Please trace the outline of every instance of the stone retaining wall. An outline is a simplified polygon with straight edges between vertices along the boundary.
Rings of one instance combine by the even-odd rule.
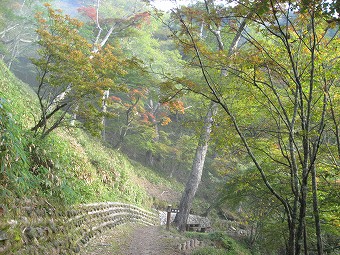
[[[198,247],[202,246],[203,244],[203,242],[196,239],[190,239],[185,242],[178,245],[178,250],[181,251],[189,251]]]
[[[202,217],[198,215],[189,214],[187,222],[187,224],[200,224],[201,227],[206,228],[207,228],[211,227],[211,223],[210,220],[206,217]],[[167,212],[165,211],[159,211],[160,223],[162,225],[166,225],[167,216]],[[170,222],[171,223],[173,222],[176,216],[176,213],[171,213]]]
[[[132,222],[147,225],[159,225],[159,215],[155,213],[144,210],[133,205],[115,202],[106,202],[104,203],[97,203],[80,205],[64,212],[57,212],[50,206],[22,207],[16,214],[15,219],[6,218],[6,212],[0,215],[0,254],[37,255],[59,255],[69,255],[81,252],[81,247],[86,245],[89,240],[104,231],[113,228],[118,225]]]

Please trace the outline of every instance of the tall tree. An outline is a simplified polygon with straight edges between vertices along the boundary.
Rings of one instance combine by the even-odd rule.
[[[319,206],[316,199],[310,201],[308,191],[312,179],[314,196],[317,197],[316,176],[316,169],[321,162],[320,147],[325,141],[325,127],[332,128],[325,117],[329,107],[328,92],[331,87],[334,94],[338,89],[334,85],[338,63],[337,51],[332,50],[333,57],[329,58],[328,49],[334,49],[338,43],[337,30],[330,33],[336,22],[331,16],[325,22],[325,4],[321,1],[302,1],[290,2],[273,0],[260,2],[246,1],[238,1],[236,6],[230,14],[225,16],[232,30],[237,19],[232,17],[242,17],[249,20],[249,26],[243,34],[245,43],[243,47],[229,56],[227,52],[214,53],[187,31],[183,33],[190,39],[191,44],[184,40],[180,42],[187,51],[192,51],[196,53],[193,63],[200,67],[205,78],[205,88],[188,82],[186,88],[204,96],[219,104],[231,121],[236,132],[269,192],[281,203],[287,222],[287,233],[286,253],[292,255],[306,253],[313,248],[309,248],[306,216],[308,212],[308,203],[314,204],[314,220],[316,225],[317,245],[318,253],[323,254],[320,225],[316,210]],[[261,115],[265,128],[256,131],[261,134],[261,140],[249,133],[248,129],[261,111],[265,113]],[[240,118],[239,106],[230,97],[234,94],[240,102],[244,102],[244,109],[247,113],[248,118]],[[215,74],[221,67],[226,67],[226,75],[223,80]],[[279,182],[273,173],[274,169],[280,169],[285,174]],[[188,27],[194,27],[196,19],[192,19]],[[328,146],[335,147],[331,142]],[[268,146],[263,146],[264,141]]]
[[[114,42],[120,40],[124,54],[131,58],[137,58],[142,68],[138,70],[131,70],[121,81],[127,85],[128,89],[128,93],[117,93],[111,90],[108,100],[106,100],[107,108],[107,115],[112,117],[107,119],[106,132],[107,139],[106,141],[123,150],[127,148],[129,143],[135,144],[137,140],[140,141],[138,151],[133,150],[132,156],[143,152],[143,162],[146,157],[149,165],[154,165],[156,157],[161,158],[160,154],[165,152],[166,145],[161,143],[167,135],[162,130],[170,120],[169,116],[173,112],[175,107],[173,102],[169,104],[160,103],[161,95],[159,91],[158,84],[162,78],[162,72],[175,72],[180,73],[181,57],[178,51],[175,47],[170,45],[171,40],[165,37],[160,38],[159,34],[163,33],[161,25],[159,21],[152,17],[147,8],[138,1],[127,2],[122,5],[115,3],[114,11],[119,13],[118,17],[116,13],[107,12],[105,8],[101,7],[101,18],[99,18],[100,25],[103,29],[101,38],[104,38],[108,24],[113,21],[116,25],[108,41]],[[181,114],[182,108],[177,111]],[[98,27],[94,31],[99,31]],[[178,66],[173,64],[178,62]],[[138,147],[133,146],[135,150]]]
[[[199,185],[201,181],[202,173],[209,144],[210,137],[211,131],[212,133],[213,117],[216,112],[217,104],[211,103],[207,114],[204,119],[204,123],[201,129],[199,138],[198,143],[194,157],[190,174],[186,183],[185,189],[182,195],[179,207],[179,213],[177,213],[174,221],[176,225],[180,231],[185,231],[188,218],[192,205],[195,196]]]
[[[189,38],[188,44],[194,47],[194,57],[197,58],[200,66],[204,65],[203,61],[200,57],[200,53],[196,47],[196,42],[204,40],[204,36],[205,28],[210,33],[215,40],[217,52],[226,50],[221,36],[221,32],[223,24],[221,14],[225,12],[225,8],[220,6],[215,5],[214,1],[204,1],[203,7],[198,5],[198,9],[190,8],[182,8],[187,11],[182,12],[178,10],[174,16],[177,18],[184,32]],[[201,180],[202,172],[212,129],[212,120],[216,112],[217,106],[216,102],[211,101],[207,114],[204,120],[204,124],[201,131],[190,175],[186,185],[185,191],[183,192],[179,208],[180,212],[176,214],[175,222],[178,228],[182,231],[186,229],[186,224],[196,191]],[[240,24],[234,37],[229,46],[228,55],[230,55],[236,50],[241,37],[242,32],[245,26],[245,19]],[[206,72],[201,68],[203,79],[207,82],[209,82]],[[221,78],[224,74],[225,67],[221,67],[220,74]],[[200,26],[191,25],[193,21],[199,23]]]
[[[90,131],[97,132],[100,128],[97,120],[100,116],[99,107],[97,103],[102,91],[111,88],[115,90],[123,90],[126,88],[115,83],[116,76],[123,75],[127,72],[123,68],[129,64],[127,60],[114,55],[115,50],[110,46],[106,47],[105,50],[96,53],[92,51],[92,45],[88,43],[86,39],[80,35],[79,30],[83,24],[79,21],[61,13],[61,11],[55,11],[47,5],[47,18],[45,18],[43,13],[38,13],[37,18],[39,25],[37,32],[40,37],[39,42],[40,48],[39,52],[40,58],[32,60],[39,70],[39,82],[37,93],[39,99],[41,114],[32,130],[40,133],[44,137],[57,127],[64,123],[67,112],[74,107],[78,107],[78,112],[83,118],[83,123]]]
[[[123,37],[130,32],[133,33],[133,30],[142,23],[149,18],[149,13],[145,10],[145,6],[141,1],[129,2],[116,2],[118,1],[111,2],[96,0],[94,6],[92,6],[92,2],[79,8],[78,11],[90,20],[90,25],[95,27],[93,30],[93,38],[89,38],[93,41],[93,52],[96,53],[101,49],[102,49],[111,41],[123,36]],[[110,94],[110,89],[102,91],[102,124],[103,128],[102,133],[102,139],[106,141],[106,125],[107,105]],[[76,119],[76,113],[74,113],[73,118]]]

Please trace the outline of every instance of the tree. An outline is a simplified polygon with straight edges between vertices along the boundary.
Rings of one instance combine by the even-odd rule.
[[[338,91],[334,84],[338,62],[338,58],[334,50],[338,42],[338,36],[330,36],[329,31],[335,26],[333,18],[330,22],[325,21],[325,9],[321,1],[297,1],[293,3],[282,1],[238,1],[237,5],[225,18],[228,22],[229,29],[233,30],[240,17],[249,20],[248,28],[242,34],[245,43],[242,48],[230,55],[225,51],[214,53],[205,45],[188,31],[182,33],[190,39],[179,41],[185,50],[196,53],[191,62],[201,68],[205,83],[205,87],[188,82],[183,84],[186,89],[202,95],[220,105],[232,123],[234,129],[263,181],[264,186],[281,205],[285,215],[287,224],[286,253],[292,255],[306,253],[311,249],[308,237],[313,238],[307,231],[306,215],[309,213],[314,216],[317,249],[319,254],[323,253],[320,224],[317,209],[319,205],[317,199],[310,200],[308,189],[312,188],[314,198],[317,198],[317,167],[321,166],[321,156],[324,152],[319,149],[325,141],[325,127],[333,128],[325,117],[330,106],[327,93],[331,89]],[[252,122],[258,120],[259,113],[262,119],[262,125],[255,128],[256,134],[249,133]],[[226,76],[222,78],[216,75],[221,67],[226,68]],[[186,28],[192,28],[196,24],[193,18]],[[239,110],[242,102],[247,118]],[[237,95],[239,103],[235,104],[231,98]],[[276,169],[282,171],[283,175],[274,175]],[[314,206],[313,215],[309,208],[309,203]],[[216,12],[208,16],[215,20]],[[334,148],[335,144],[332,142],[327,145]]]
[[[63,15],[61,11],[55,11],[46,4],[48,19],[44,18],[43,13],[38,13],[36,17],[39,24],[37,32],[40,38],[39,43],[40,47],[39,52],[40,58],[32,60],[33,64],[39,69],[37,96],[38,95],[40,106],[40,116],[32,130],[44,137],[57,127],[65,123],[66,115],[75,107],[77,107],[77,112],[83,119],[83,126],[95,133],[101,129],[97,119],[101,117],[98,101],[101,96],[103,90],[112,89],[120,91],[124,90],[126,86],[115,83],[116,77],[127,73],[123,68],[129,64],[127,60],[120,56],[118,51],[108,45],[104,50],[97,52],[92,52],[92,45],[80,34],[79,30],[83,24],[67,15]]]
[[[308,198],[308,179],[312,179],[313,201],[316,230],[318,255],[323,253],[320,224],[318,210],[316,182],[316,165],[321,154],[320,147],[323,141],[324,129],[326,125],[325,114],[329,105],[326,93],[333,84],[334,79],[324,67],[333,61],[325,53],[325,48],[334,44],[337,40],[327,34],[331,26],[320,18],[321,2],[314,1],[307,5],[303,2],[286,6],[277,1],[269,1],[258,8],[256,20],[260,25],[256,26],[264,35],[272,38],[272,43],[266,43],[252,34],[247,34],[248,41],[258,50],[259,59],[252,55],[253,77],[252,81],[248,80],[266,98],[263,102],[276,110],[268,109],[268,113],[272,115],[272,119],[277,123],[278,143],[283,158],[278,161],[290,168],[290,175],[292,194],[291,200],[286,198],[269,183],[263,168],[251,149],[244,134],[239,127],[233,114],[226,104],[222,104],[225,110],[233,120],[236,129],[268,188],[272,193],[283,205],[287,214],[289,233],[288,254],[300,254],[302,248],[306,254],[308,250],[306,227],[306,218]],[[267,14],[266,7],[271,16],[264,17],[261,11]],[[276,50],[269,49],[273,44],[277,45]],[[235,74],[239,77],[244,75]]]
[[[101,49],[105,47],[108,42],[114,40],[131,32],[133,33],[133,29],[140,26],[144,21],[148,21],[150,14],[146,11],[143,12],[139,9],[144,7],[142,2],[129,3],[125,2],[117,3],[117,1],[111,2],[104,2],[97,0],[95,6],[89,5],[85,5],[77,9],[90,21],[91,28],[94,26],[92,38],[90,38],[93,42],[93,52],[96,53]],[[106,128],[107,102],[110,95],[110,89],[108,89],[103,91],[102,102],[102,124],[103,128],[102,133],[102,139],[106,141]],[[76,119],[76,113],[74,113],[73,118]],[[112,10],[112,6],[116,7]]]
[[[109,112],[111,112],[115,115],[112,118],[115,124],[116,124],[120,127],[116,127],[117,133],[110,138],[110,143],[112,143],[114,148],[120,148],[126,136],[130,133],[141,132],[141,126],[148,125],[150,124],[150,119],[153,119],[153,116],[145,112],[144,108],[141,104],[142,100],[145,96],[146,91],[142,88],[138,89],[131,89],[128,93],[124,94],[120,97],[116,96],[110,96],[108,106],[109,104]]]
[[[220,15],[225,12],[225,8],[217,7],[213,1],[205,1],[202,6],[187,8],[184,7],[182,11],[173,12],[173,16],[177,19],[182,29],[183,33],[187,35],[189,39],[185,44],[187,45],[185,48],[192,46],[194,49],[193,53],[194,57],[198,57],[199,65],[204,65],[203,60],[199,58],[200,54],[196,48],[196,42],[202,41],[206,40],[209,46],[216,44],[215,49],[216,47],[217,52],[224,51],[225,47],[221,36],[222,24],[221,20],[223,19]],[[211,101],[207,114],[204,120],[204,124],[201,130],[195,156],[193,162],[192,169],[180,202],[179,211],[176,216],[175,223],[182,232],[186,229],[186,224],[188,217],[198,186],[201,181],[202,172],[212,129],[212,120],[216,112],[217,105],[215,102]],[[240,25],[232,41],[229,46],[229,55],[233,53],[236,49],[240,40],[241,34],[245,26],[245,20]],[[224,74],[225,68],[221,66],[220,73],[221,78]],[[208,34],[216,41],[212,43],[209,41]],[[203,70],[202,74],[203,78],[208,82],[205,72]],[[221,13],[214,16],[210,13]],[[182,38],[178,38],[181,43]]]
[[[199,139],[194,158],[191,171],[186,184],[184,192],[183,192],[179,207],[179,213],[176,214],[175,223],[180,231],[185,231],[188,217],[191,209],[193,200],[195,196],[198,186],[201,181],[201,177],[207,152],[210,138],[210,134],[212,130],[213,121],[213,117],[215,114],[217,105],[211,104],[208,111],[207,115],[205,116],[204,123],[201,130]]]
[[[158,85],[162,78],[162,73],[172,71],[180,73],[180,67],[181,57],[175,47],[170,45],[168,38],[158,38],[158,34],[162,33],[161,23],[152,17],[145,5],[138,1],[126,1],[122,3],[111,3],[116,7],[112,9],[107,6],[107,2],[97,2],[96,6],[87,6],[86,9],[90,16],[97,12],[98,18],[86,17],[94,31],[91,40],[97,40],[99,34],[99,43],[120,41],[123,51],[127,57],[138,59],[141,69],[129,70],[129,73],[120,81],[127,85],[127,93],[117,93],[113,90],[106,94],[110,96],[103,102],[107,109],[105,129],[106,141],[115,147],[123,150],[136,159],[137,155],[142,162],[154,167],[157,162],[161,166],[161,160],[153,160],[164,158],[173,148],[168,144],[167,133],[163,131],[167,123],[171,120],[169,115],[173,114],[175,102],[165,104],[160,102],[161,96]],[[182,114],[183,108],[178,107],[177,116]],[[177,106],[182,106],[179,101]]]

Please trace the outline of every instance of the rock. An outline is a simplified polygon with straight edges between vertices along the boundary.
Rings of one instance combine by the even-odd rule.
[[[16,226],[18,223],[18,221],[16,220],[10,220],[6,222],[12,227]]]
[[[8,240],[8,238],[7,233],[1,230],[0,231],[0,242],[3,241]]]
[[[196,247],[200,246],[200,241],[196,239],[194,239],[194,246]]]
[[[29,224],[29,219],[27,218],[28,217],[22,216],[20,221],[21,221],[22,224],[27,225]],[[16,223],[17,225],[17,222]]]
[[[29,206],[25,206],[27,207],[23,207],[23,208],[25,211],[28,217],[32,216],[33,210],[33,208]]]
[[[79,245],[75,245],[72,249],[73,252],[78,253],[80,252],[80,246]]]
[[[55,248],[59,248],[57,247],[61,246],[61,242],[56,240],[52,242],[52,243]]]
[[[27,238],[31,240],[37,237],[37,232],[35,228],[31,227],[27,227],[26,229],[25,227],[24,233]]]
[[[10,247],[9,242],[5,242],[3,246],[0,245],[0,254],[5,254],[5,252],[7,252]]]
[[[36,229],[38,239],[39,238],[43,237],[45,233],[44,228],[39,227],[37,228]]]
[[[57,231],[57,229],[55,223],[52,221],[49,222],[49,227],[52,233],[56,233]]]

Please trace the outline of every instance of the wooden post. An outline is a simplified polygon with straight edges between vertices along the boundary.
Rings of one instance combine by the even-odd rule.
[[[168,205],[167,210],[167,217],[166,226],[166,230],[169,230],[171,215],[171,205]]]

